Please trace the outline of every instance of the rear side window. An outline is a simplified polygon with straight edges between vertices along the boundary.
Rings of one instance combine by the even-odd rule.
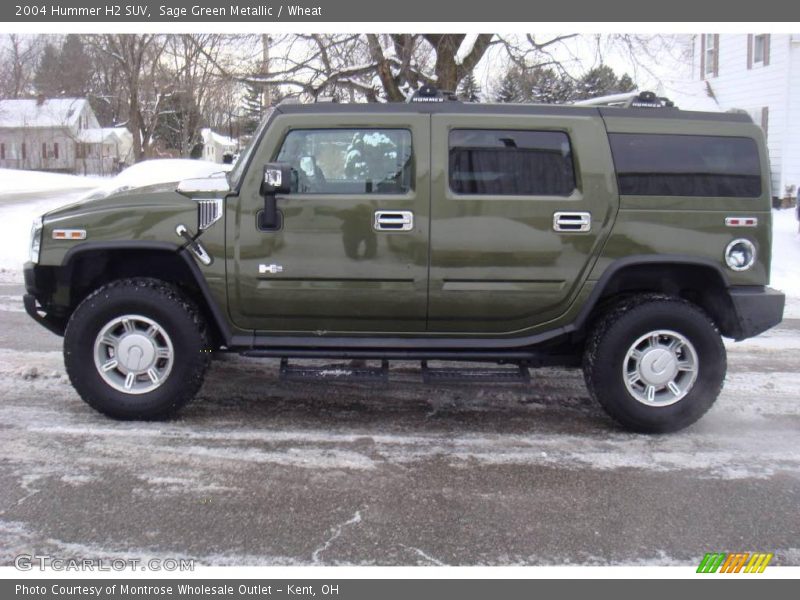
[[[623,195],[662,196],[757,197],[761,195],[761,175],[759,155],[755,141],[749,138],[734,137],[663,134],[633,134],[611,133],[609,137],[618,180],[619,193]]]
[[[504,195],[548,195],[569,196],[576,187],[571,148],[568,136],[564,132],[515,130],[481,130],[457,129],[449,133],[449,184],[452,191],[459,194]]]

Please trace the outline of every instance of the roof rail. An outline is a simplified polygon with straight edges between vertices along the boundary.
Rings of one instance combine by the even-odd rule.
[[[668,98],[656,95],[653,91],[635,91],[626,93],[614,94],[574,102],[573,104],[579,106],[612,106],[642,108],[674,108],[674,103]]]

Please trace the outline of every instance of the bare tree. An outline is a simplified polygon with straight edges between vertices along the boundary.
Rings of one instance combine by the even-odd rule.
[[[6,34],[0,57],[0,96],[7,98],[19,98],[32,93],[32,85],[39,59],[43,46],[43,36],[35,36],[15,34]]]
[[[170,80],[161,68],[161,57],[167,42],[166,36],[152,34],[106,34],[90,38],[96,49],[107,56],[118,69],[121,77],[121,81],[127,94],[127,127],[133,134],[133,148],[135,159],[139,161],[149,156],[154,140],[154,134],[161,112],[162,103],[171,86]]]
[[[162,58],[163,64],[172,77],[173,83],[171,92],[173,100],[169,104],[175,112],[164,120],[172,129],[178,143],[174,145],[183,155],[188,157],[195,143],[199,141],[197,135],[207,113],[206,109],[212,96],[221,89],[217,84],[221,77],[214,65],[223,61],[224,36],[217,34],[183,34],[169,37]]]
[[[454,91],[462,79],[475,68],[491,44],[496,43],[494,34],[480,34],[473,36],[465,34],[299,34],[283,36],[273,41],[268,74],[255,69],[248,72],[240,67],[231,69],[218,65],[219,73],[242,82],[289,86],[297,90],[298,94],[313,98],[323,95],[336,96],[343,93],[347,99],[402,101],[422,84],[435,82],[441,89]]]

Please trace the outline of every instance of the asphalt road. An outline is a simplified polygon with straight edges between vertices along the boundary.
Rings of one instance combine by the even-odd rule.
[[[79,399],[64,374],[60,340],[34,323],[22,312],[19,283],[0,284],[0,564],[11,564],[15,555],[33,553],[76,558],[193,558],[202,564],[506,565],[511,564],[697,564],[706,551],[774,551],[774,564],[800,564],[800,396],[797,386],[800,321],[788,321],[762,338],[729,346],[729,376],[719,402],[703,420],[685,432],[664,436],[640,436],[621,431],[588,399],[579,370],[545,369],[528,386],[432,387],[419,383],[406,363],[394,366],[390,387],[334,382],[280,383],[277,362],[230,357],[214,364],[199,396],[176,420],[160,423],[119,423],[95,413]]]

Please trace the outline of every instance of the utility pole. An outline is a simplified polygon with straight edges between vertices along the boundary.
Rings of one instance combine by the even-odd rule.
[[[270,64],[269,48],[271,40],[268,34],[262,34],[262,67],[261,69],[262,75],[265,79],[269,76]],[[262,84],[262,104],[265,112],[271,105],[271,92],[270,85],[266,82]]]

